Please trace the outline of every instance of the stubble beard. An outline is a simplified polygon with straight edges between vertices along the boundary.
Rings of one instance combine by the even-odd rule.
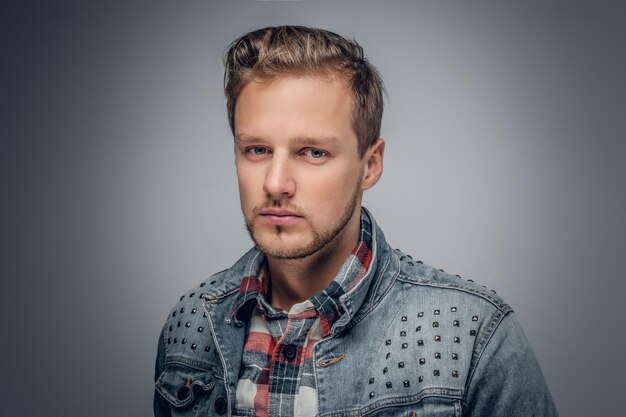
[[[261,240],[255,237],[254,220],[257,214],[253,214],[252,218],[246,220],[246,228],[257,249],[269,257],[285,260],[293,260],[305,258],[318,252],[332,242],[345,228],[349,222],[357,206],[359,199],[359,187],[355,187],[354,191],[347,205],[338,221],[331,227],[324,231],[316,231],[308,218],[304,217],[303,219],[307,224],[311,234],[311,240],[300,247],[284,248],[279,248],[264,244]],[[272,201],[272,206],[285,206],[279,201]],[[276,226],[276,234],[282,233],[282,226]]]

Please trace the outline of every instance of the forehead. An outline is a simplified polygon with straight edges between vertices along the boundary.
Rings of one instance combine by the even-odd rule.
[[[293,137],[336,137],[356,140],[352,127],[352,112],[353,100],[351,91],[343,80],[333,77],[299,76],[282,76],[269,79],[249,81],[243,88],[238,98],[235,110],[235,135],[271,137],[285,135]]]

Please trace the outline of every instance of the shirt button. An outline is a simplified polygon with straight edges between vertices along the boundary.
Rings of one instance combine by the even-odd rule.
[[[214,403],[215,409],[216,412],[221,415],[225,414],[227,410],[227,405],[226,401],[223,397],[219,397]]]
[[[284,347],[283,352],[282,352],[285,359],[289,360],[289,361],[294,359],[296,355],[296,348],[292,345],[288,345]]]
[[[190,393],[190,391],[189,387],[185,386],[182,386],[177,392],[177,399],[182,401],[188,397]]]

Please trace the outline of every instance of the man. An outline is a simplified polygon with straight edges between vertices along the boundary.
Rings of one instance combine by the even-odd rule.
[[[493,292],[426,265],[389,246],[370,212],[360,207],[363,192],[373,186],[382,174],[385,143],[379,136],[383,108],[382,81],[358,44],[326,31],[301,27],[273,27],[251,32],[234,42],[225,56],[225,85],[229,120],[233,132],[241,206],[248,230],[255,246],[232,267],[217,274],[182,296],[168,317],[160,337],[156,365],[155,416],[255,415],[260,416],[366,415],[449,416],[554,416],[556,411],[534,355],[510,307]]]

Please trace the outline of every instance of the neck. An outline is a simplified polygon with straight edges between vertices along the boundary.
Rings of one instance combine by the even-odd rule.
[[[280,259],[268,257],[268,263],[271,280],[271,304],[286,311],[290,310],[293,305],[304,301],[328,287],[358,242],[360,230],[360,209],[351,219],[344,229],[335,238],[319,251],[303,259]]]

